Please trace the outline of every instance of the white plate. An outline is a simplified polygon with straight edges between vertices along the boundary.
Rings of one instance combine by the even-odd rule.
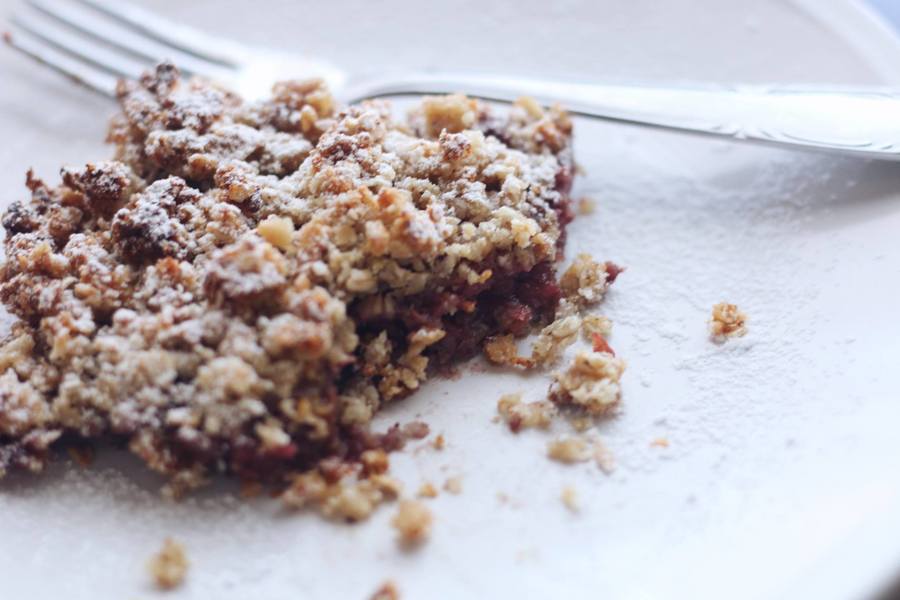
[[[900,457],[897,440],[900,338],[895,309],[900,273],[900,168],[887,165],[796,154],[579,120],[576,152],[587,173],[577,190],[598,200],[598,211],[573,223],[568,255],[584,250],[629,266],[601,310],[616,322],[611,344],[629,361],[622,414],[601,429],[620,466],[609,478],[590,465],[563,467],[543,457],[547,435],[527,432],[515,437],[491,421],[499,393],[521,390],[532,398],[542,395],[547,379],[466,370],[459,381],[436,381],[383,416],[383,423],[420,416],[449,440],[443,453],[413,447],[394,458],[394,469],[410,488],[462,474],[464,493],[431,502],[437,519],[432,539],[417,552],[400,552],[392,541],[389,507],[357,526],[332,525],[312,516],[284,516],[266,502],[244,503],[214,491],[173,506],[159,502],[155,481],[134,461],[110,452],[87,472],[62,463],[40,478],[20,478],[0,486],[0,579],[3,597],[87,599],[151,597],[144,562],[167,534],[185,542],[193,565],[186,585],[169,598],[363,598],[390,577],[407,598],[845,598],[865,595],[885,583],[900,563]],[[202,1],[167,6],[179,18],[253,41],[329,53],[337,62],[364,69],[390,64],[476,68],[610,79],[898,83],[899,45],[882,25],[850,1],[718,0],[490,3],[470,1],[460,4],[330,2],[304,11],[285,1],[263,11],[257,3]],[[51,178],[60,164],[108,156],[101,143],[107,104],[2,51],[0,181],[6,199],[23,196],[22,175],[29,165]],[[720,347],[708,343],[704,327],[712,304],[727,298],[750,313],[750,334]],[[558,499],[564,485],[576,487],[583,509],[573,516]],[[669,448],[650,447],[659,436],[669,439]]]

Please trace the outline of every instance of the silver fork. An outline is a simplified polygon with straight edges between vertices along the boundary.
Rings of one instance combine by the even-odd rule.
[[[559,103],[571,112],[590,117],[726,137],[731,139],[900,161],[900,95],[897,90],[871,87],[699,86],[689,87],[629,86],[538,80],[503,76],[445,73],[399,73],[373,77],[352,77],[327,61],[250,47],[222,39],[170,21],[132,5],[106,0],[26,0],[24,9],[12,17],[12,30],[3,34],[7,44],[100,93],[114,97],[117,78],[133,78],[161,59],[171,60],[185,72],[214,80],[250,99],[266,96],[274,82],[285,79],[318,77],[324,79],[338,99],[348,103],[381,96],[461,92],[481,99],[508,102],[526,94],[545,104]]]

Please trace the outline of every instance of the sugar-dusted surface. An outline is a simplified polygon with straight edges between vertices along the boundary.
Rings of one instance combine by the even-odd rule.
[[[147,597],[145,559],[163,535],[175,535],[191,549],[192,575],[173,598],[242,598],[250,585],[272,597],[364,597],[389,577],[408,598],[446,596],[547,597],[564,581],[569,597],[852,597],[896,557],[900,526],[891,516],[898,488],[895,438],[898,340],[891,322],[900,259],[896,252],[900,178],[895,167],[804,157],[578,122],[576,153],[588,171],[581,193],[597,198],[596,212],[572,225],[570,256],[582,249],[629,266],[602,310],[615,322],[609,342],[627,361],[622,414],[601,432],[618,465],[609,477],[591,462],[564,468],[543,458],[548,434],[530,430],[515,436],[491,421],[499,394],[523,390],[526,402],[545,394],[545,379],[467,371],[461,381],[433,381],[414,402],[398,404],[384,422],[420,414],[446,436],[446,447],[395,456],[392,466],[413,491],[423,479],[463,473],[464,492],[427,501],[436,518],[429,543],[414,554],[397,552],[385,510],[359,528],[269,514],[265,501],[244,505],[229,499],[201,497],[180,505],[159,504],[155,481],[143,478],[135,461],[103,459],[94,471],[58,467],[43,480],[17,480],[0,492],[1,573],[14,592],[96,598],[98,587],[118,597]],[[871,81],[880,76],[854,49],[878,37],[844,19],[832,34],[825,19],[810,17],[798,2],[709,2],[600,4],[592,18],[566,17],[540,34],[558,45],[551,51],[524,51],[513,43],[515,29],[493,28],[495,47],[475,43],[454,53],[461,67],[514,68],[550,75],[563,57],[571,73],[582,72],[585,52],[592,56],[592,76]],[[107,112],[103,105],[79,96],[48,116],[32,110],[34,84],[53,99],[66,98],[67,85],[3,55],[21,98],[2,90],[5,126],[20,118],[18,136],[46,153],[33,153],[41,174],[53,173],[58,164],[108,155],[89,119],[74,119],[85,111]],[[429,36],[395,23],[396,40],[361,57],[351,45],[336,48],[340,60],[366,62],[390,58],[411,65],[442,64],[454,38],[452,29]],[[750,333],[719,348],[707,342],[709,307],[724,297],[739,304],[753,319]],[[213,18],[231,33],[272,18],[249,6],[210,16],[207,3],[173,7],[186,21]],[[348,5],[324,5],[322,30],[272,32],[272,40],[315,48]],[[4,190],[18,190],[31,156],[5,147]],[[560,489],[576,486],[582,511],[574,516],[560,507]],[[468,13],[455,9],[448,22],[476,34]],[[399,58],[394,43],[429,46]],[[487,29],[503,8],[491,6],[482,22]],[[663,435],[671,442],[667,449],[649,445]],[[56,147],[63,126],[72,143]],[[533,9],[534,24],[552,9]],[[821,595],[808,593],[814,581],[822,582]],[[882,60],[897,65],[882,44]],[[254,39],[270,34],[260,25]]]

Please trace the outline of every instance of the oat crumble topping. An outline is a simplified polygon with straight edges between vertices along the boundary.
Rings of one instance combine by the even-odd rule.
[[[523,99],[501,116],[479,102],[459,96],[428,98],[405,120],[395,119],[384,101],[338,107],[320,81],[276,84],[270,99],[251,103],[201,80],[184,80],[171,64],[163,64],[137,81],[119,84],[120,113],[112,121],[108,138],[116,147],[113,160],[62,169],[62,183],[55,187],[28,173],[30,199],[14,202],[3,216],[5,261],[0,272],[0,301],[19,319],[0,351],[0,476],[11,468],[41,471],[54,444],[101,437],[119,438],[151,468],[169,477],[168,492],[175,496],[203,484],[213,472],[229,472],[244,481],[282,484],[287,506],[313,506],[335,518],[358,519],[398,491],[381,470],[387,464],[377,450],[392,451],[422,431],[371,432],[367,423],[383,403],[413,393],[436,367],[476,354],[489,336],[521,336],[552,321],[563,296],[580,305],[597,301],[618,272],[616,267],[579,257],[557,283],[555,271],[570,214],[568,193],[572,182],[571,124],[565,113]]]

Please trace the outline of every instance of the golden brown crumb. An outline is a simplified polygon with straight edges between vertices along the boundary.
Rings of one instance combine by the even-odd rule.
[[[363,466],[363,472],[366,474],[381,474],[387,472],[389,465],[389,460],[386,452],[381,449],[365,450],[361,455],[360,459]]]
[[[409,545],[420,543],[428,537],[433,521],[432,513],[422,502],[408,499],[399,503],[398,510],[391,522],[392,526],[397,530],[401,542]]]
[[[599,334],[605,338],[611,334],[612,326],[612,322],[605,316],[597,314],[589,314],[582,317],[582,332],[586,341],[593,343],[595,334]]]
[[[398,589],[393,581],[387,581],[374,592],[370,599],[371,600],[399,600],[400,597]]]
[[[566,508],[572,512],[579,512],[580,508],[578,501],[578,497],[577,492],[573,486],[565,486],[561,493],[561,499]]]
[[[294,476],[292,483],[280,496],[284,506],[291,509],[316,508],[323,515],[329,518],[353,522],[367,518],[379,504],[392,500],[398,496],[401,490],[400,484],[394,479],[381,473],[370,473],[367,478],[354,481],[347,475],[342,476],[339,472],[336,479],[330,478],[320,470],[311,471]],[[362,470],[361,475],[365,476],[366,472]]]
[[[517,346],[515,339],[512,335],[500,335],[490,337],[486,340],[483,346],[483,351],[487,359],[494,364],[509,366],[529,368],[533,366],[530,360],[519,356]]]
[[[712,316],[709,322],[709,331],[711,339],[716,342],[720,343],[724,342],[727,338],[743,336],[747,333],[747,329],[746,324],[747,318],[746,314],[739,309],[737,305],[723,302],[713,305],[712,312]]]
[[[569,437],[551,441],[547,447],[547,451],[548,457],[556,461],[568,464],[587,461],[591,456],[591,449],[586,440],[580,437]]]
[[[575,357],[569,368],[563,372],[554,374],[554,381],[550,388],[549,397],[554,403],[582,409],[593,415],[605,415],[618,404],[621,395],[620,380],[625,368],[624,361],[607,352],[581,351]]]
[[[183,545],[168,537],[164,542],[162,549],[151,559],[148,566],[157,586],[162,589],[172,589],[181,585],[185,578],[189,564]]]
[[[454,476],[447,479],[444,484],[443,487],[444,490],[452,494],[457,495],[462,492],[462,476]]]
[[[575,431],[581,433],[586,431],[592,427],[595,423],[595,418],[590,415],[581,414],[567,415],[568,421]]]
[[[446,447],[446,442],[445,438],[443,434],[439,434],[433,439],[432,445],[435,450],[442,450]]]
[[[563,273],[559,281],[560,286],[567,299],[579,306],[587,306],[599,303],[609,286],[622,269],[608,262],[604,263],[597,262],[588,254],[583,253],[578,255]]]
[[[518,432],[523,429],[532,428],[547,429],[550,425],[557,412],[556,406],[547,400],[524,403],[521,400],[521,394],[504,394],[499,400],[497,406],[498,412],[511,431]]]
[[[438,496],[438,492],[434,485],[429,482],[426,482],[422,484],[417,492],[417,496],[421,498],[434,498]]]
[[[650,442],[651,447],[662,448],[667,448],[671,445],[668,439],[664,437],[659,437]]]
[[[559,317],[542,329],[533,343],[530,363],[534,365],[543,365],[555,363],[562,355],[566,348],[576,341],[583,320],[577,315],[564,315]]]
[[[600,470],[609,475],[615,470],[615,460],[611,451],[599,440],[594,440],[593,445],[593,454],[594,460]]]
[[[579,214],[584,215],[588,215],[592,214],[595,210],[595,204],[594,200],[588,197],[582,197],[578,202],[578,210]]]

